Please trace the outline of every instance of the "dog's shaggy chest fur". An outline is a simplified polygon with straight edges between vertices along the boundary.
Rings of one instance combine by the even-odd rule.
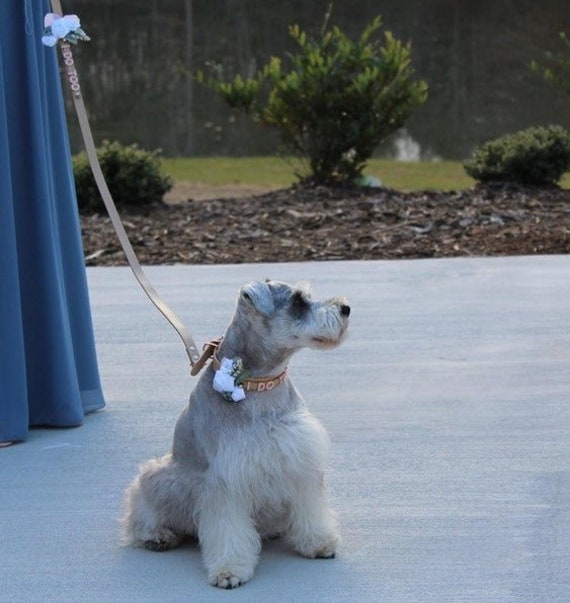
[[[251,578],[260,550],[262,536],[281,535],[299,553],[308,557],[333,557],[339,540],[336,520],[326,501],[324,475],[328,452],[328,437],[322,426],[310,413],[288,377],[270,391],[249,392],[244,400],[234,404],[213,388],[214,368],[210,365],[200,379],[176,425],[171,453],[146,463],[126,493],[127,511],[124,523],[126,542],[156,550],[171,548],[188,536],[198,536],[210,584],[226,588],[238,586]],[[235,314],[218,352],[226,358],[240,358],[251,377],[274,376],[284,371],[291,356],[302,347],[329,348],[338,345],[345,335],[350,309],[342,299],[337,298],[323,302],[313,302],[306,291],[283,283],[268,281],[264,283],[251,283],[241,289]]]

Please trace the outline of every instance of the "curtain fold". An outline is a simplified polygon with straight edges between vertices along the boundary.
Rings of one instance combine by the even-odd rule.
[[[46,0],[3,0],[3,16],[0,20],[0,391],[0,441],[26,439],[28,426],[72,426],[81,424],[86,413],[102,408],[104,404],[96,358],[70,152],[57,59],[58,48],[47,48],[41,44],[44,14],[51,11]]]

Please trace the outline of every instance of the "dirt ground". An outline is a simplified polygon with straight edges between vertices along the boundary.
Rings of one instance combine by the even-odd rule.
[[[141,209],[131,208],[120,210],[132,244],[142,264],[201,264],[324,260],[389,259],[464,256],[492,256],[542,254],[564,254],[570,252],[570,191],[555,188],[524,188],[506,185],[485,186],[479,185],[467,190],[444,192],[429,191],[405,193],[386,188],[368,189],[342,189],[293,187],[277,190],[247,187],[217,187],[177,185],[163,203]],[[124,265],[126,261],[107,215],[81,215],[81,225],[87,265]]]

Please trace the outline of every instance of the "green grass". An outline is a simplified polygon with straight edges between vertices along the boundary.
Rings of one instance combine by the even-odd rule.
[[[193,182],[211,185],[237,185],[235,184],[284,187],[290,185],[296,180],[293,169],[285,160],[275,157],[232,158],[222,157],[210,157],[206,158],[180,158],[162,159],[163,169],[177,182]]]
[[[395,189],[404,191],[423,190],[454,190],[467,188],[473,185],[475,181],[466,174],[460,162],[443,161],[439,162],[406,162],[374,159],[369,162],[365,173],[379,178],[385,185]]]
[[[206,158],[177,158],[163,159],[163,169],[178,182],[190,182],[221,186],[226,185],[251,185],[281,187],[288,186],[296,181],[293,164],[277,157],[255,157],[241,158],[210,157]],[[466,174],[460,162],[445,161],[439,162],[403,162],[381,159],[371,159],[363,173],[381,179],[383,185],[402,191],[425,190],[458,190],[468,188],[476,182]],[[560,184],[565,188],[570,188],[570,174],[566,173]]]

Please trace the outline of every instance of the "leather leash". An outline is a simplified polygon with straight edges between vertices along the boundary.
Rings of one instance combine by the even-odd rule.
[[[81,92],[78,74],[74,64],[73,57],[70,44],[62,40],[59,45],[65,67],[67,79],[71,92],[85,147],[91,168],[98,188],[107,211],[133,274],[150,300],[169,322],[181,339],[184,345],[192,368],[191,375],[196,375],[208,359],[210,350],[206,343],[204,356],[206,356],[202,362],[200,353],[191,335],[180,319],[159,295],[148,279],[141,266],[129,240],[107,185],[99,163],[93,138]],[[63,16],[60,0],[51,0],[52,12]]]

